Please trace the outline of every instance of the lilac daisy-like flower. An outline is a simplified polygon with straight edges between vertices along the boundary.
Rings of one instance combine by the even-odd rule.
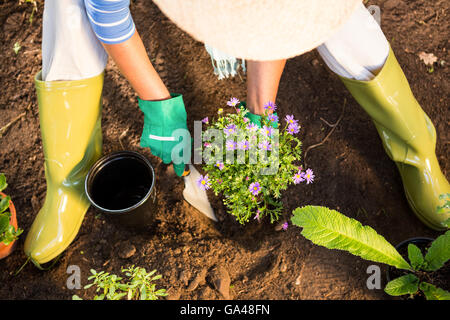
[[[230,151],[232,151],[236,149],[236,142],[232,140],[227,140],[226,143],[226,149]]]
[[[230,124],[224,128],[224,132],[226,136],[228,136],[234,134],[236,132],[236,128],[235,124]]]
[[[246,140],[242,140],[244,141],[240,141],[237,145],[237,148],[241,150],[249,150],[249,142]]]
[[[253,132],[257,130],[258,128],[258,126],[256,124],[252,123],[251,123],[247,125],[246,129],[250,131],[251,132]]]
[[[304,174],[304,173],[300,171],[302,170],[300,170],[293,176],[294,184],[299,184],[301,182],[305,181]]]
[[[299,127],[297,123],[293,123],[289,125],[288,124],[287,132],[292,135],[293,135],[298,133],[300,128]]]
[[[270,114],[270,112],[274,112],[275,111],[277,107],[274,102],[270,101],[268,102],[264,105],[264,109],[268,111]]]
[[[282,228],[285,232],[288,228],[288,222],[284,222],[282,225]]]
[[[263,126],[262,131],[265,136],[269,137],[273,135],[273,128],[270,126]]]
[[[254,218],[254,220],[258,220],[259,223],[260,219],[260,210],[258,209]]]
[[[251,183],[249,187],[249,191],[255,196],[258,195],[261,190],[261,186],[260,186],[259,182],[255,182]]]
[[[309,169],[308,168],[304,174],[304,178],[306,179],[307,183],[308,184],[313,182],[315,177],[314,173],[313,175],[313,170]]]
[[[268,116],[269,121],[273,122],[277,123],[275,122],[278,122],[279,119],[277,115],[276,114],[272,114]]]
[[[220,172],[221,171],[224,169],[225,165],[221,162],[217,162],[215,166],[219,168]]]
[[[209,119],[210,118],[206,117],[200,121],[202,121],[202,123],[207,124],[209,123]]]
[[[293,124],[298,124],[298,120],[295,120],[293,115],[288,115],[285,117],[285,121],[286,121],[288,125]]]
[[[234,107],[240,103],[240,102],[237,98],[233,97],[227,102],[227,104],[228,106],[233,107]]]
[[[268,142],[270,141],[264,141],[262,142],[258,145],[260,149],[269,151],[272,150],[272,147],[270,143]]]
[[[211,186],[211,184],[208,175],[202,176],[201,174],[198,180],[197,179],[197,184],[200,188],[204,190],[208,190]]]

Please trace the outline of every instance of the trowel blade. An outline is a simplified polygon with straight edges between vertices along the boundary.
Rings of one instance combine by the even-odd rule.
[[[189,165],[190,174],[184,177],[185,183],[185,188],[183,192],[183,196],[186,201],[210,219],[216,222],[218,221],[215,215],[207,196],[206,191],[199,188],[196,182],[200,178],[200,174],[193,165]]]

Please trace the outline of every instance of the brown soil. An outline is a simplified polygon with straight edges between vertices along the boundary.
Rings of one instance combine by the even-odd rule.
[[[145,233],[123,229],[107,222],[91,208],[86,216],[78,236],[51,271],[42,272],[29,263],[17,277],[11,276],[26,260],[23,250],[25,235],[20,238],[15,253],[0,262],[0,299],[70,299],[74,293],[87,299],[94,292],[66,289],[67,266],[76,264],[81,268],[83,286],[87,283],[89,269],[104,270],[120,274],[120,267],[132,264],[156,270],[164,276],[158,284],[168,289],[171,299],[218,299],[222,296],[214,289],[215,275],[231,281],[230,294],[232,299],[389,299],[381,290],[368,290],[366,286],[366,268],[370,263],[343,252],[333,251],[315,246],[301,236],[298,228],[290,226],[287,231],[279,231],[267,221],[258,224],[255,220],[243,228],[227,214],[219,199],[211,199],[220,223],[211,223],[182,199],[183,181],[175,177],[158,159],[138,146],[144,118],[138,109],[134,92],[111,61],[106,70],[103,119],[104,153],[124,149],[137,150],[147,155],[155,167],[160,205],[155,227]],[[337,129],[324,145],[309,152],[307,161],[317,174],[315,184],[291,187],[284,196],[285,210],[287,215],[296,207],[308,204],[330,206],[372,227],[394,244],[414,236],[436,237],[438,233],[429,230],[413,215],[405,199],[399,175],[394,164],[385,154],[372,122],[353,99],[336,76],[329,72],[316,52],[311,52],[288,61],[280,86],[278,103],[280,118],[290,113],[302,121],[301,137],[305,148],[322,140],[330,129],[320,118],[332,123],[339,118],[344,100],[348,101],[345,114]],[[27,232],[45,197],[45,181],[37,102],[32,79],[41,66],[41,43],[42,3],[31,24],[28,20],[31,10],[29,5],[18,6],[17,0],[11,0],[0,3],[0,42],[2,55],[0,62],[2,93],[0,97],[0,128],[22,113],[27,113],[11,126],[0,140],[0,170],[7,175],[9,186],[7,190],[16,206],[20,226]],[[439,136],[436,150],[442,169],[448,178],[450,166],[448,150],[449,134],[448,118],[449,72],[447,64],[436,66],[432,74],[417,56],[420,51],[431,52],[448,63],[448,1],[404,0],[376,0],[368,3],[380,5],[382,10],[382,26],[390,42],[418,100],[435,125]],[[152,60],[171,91],[184,93],[190,130],[194,121],[210,116],[232,96],[245,99],[245,76],[219,81],[212,73],[209,57],[201,44],[173,25],[151,1],[137,0],[131,5],[135,21]],[[123,250],[125,241],[136,248],[135,254],[125,260]],[[189,285],[197,275],[207,278],[193,289]],[[23,46],[17,56],[13,51],[15,41]]]

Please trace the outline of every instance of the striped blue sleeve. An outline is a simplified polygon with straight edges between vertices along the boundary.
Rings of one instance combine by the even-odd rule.
[[[87,14],[88,17],[94,32],[100,41],[107,44],[116,44],[121,43],[129,39],[135,32],[135,27],[129,8],[130,0],[84,0]]]

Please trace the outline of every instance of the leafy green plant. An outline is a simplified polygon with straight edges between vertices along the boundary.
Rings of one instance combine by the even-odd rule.
[[[10,224],[11,214],[8,210],[10,201],[11,200],[9,196],[4,196],[0,195],[0,243],[7,245],[16,240],[23,230],[19,228],[16,229],[13,225]],[[7,186],[5,174],[1,173],[0,176],[0,191],[3,191]]]
[[[203,133],[203,158],[206,162],[204,169],[207,174],[199,178],[198,186],[205,189],[211,188],[216,195],[222,194],[224,203],[228,208],[229,213],[235,216],[239,223],[244,224],[252,217],[259,220],[266,216],[270,217],[271,222],[277,221],[282,213],[281,192],[293,183],[297,184],[303,181],[310,183],[314,180],[314,175],[311,169],[304,171],[299,165],[301,153],[301,141],[295,136],[301,128],[292,116],[287,116],[285,125],[281,126],[275,113],[269,114],[269,110],[275,112],[276,105],[270,102],[265,105],[265,113],[261,117],[261,127],[250,121],[247,115],[248,111],[240,105],[238,99],[233,98],[227,103],[235,111],[223,115],[223,110],[219,108],[218,119],[210,123],[208,117],[201,121],[206,124],[206,129]]]
[[[132,266],[121,270],[125,274],[125,278],[102,271],[98,272],[92,269],[90,271],[92,275],[87,280],[94,280],[83,288],[88,289],[93,286],[96,286],[96,293],[98,293],[94,298],[94,300],[120,300],[125,297],[129,300],[157,300],[158,297],[167,296],[165,289],[156,290],[156,285],[152,282],[161,278],[161,275],[154,275],[156,270],[147,273],[146,268]],[[81,298],[75,295],[71,298],[74,300],[81,300]]]
[[[409,244],[408,249],[409,264],[388,241],[369,226],[364,226],[356,220],[348,217],[334,210],[319,206],[306,206],[293,211],[292,224],[302,228],[301,234],[314,243],[330,249],[343,250],[367,260],[386,264],[396,268],[406,270],[410,272],[389,282],[385,288],[385,292],[393,296],[408,295],[416,295],[421,291],[427,299],[450,300],[450,293],[431,284],[423,281],[425,274],[436,271],[443,267],[450,258],[450,230],[432,242],[424,256],[421,251],[415,244]]]
[[[444,205],[440,206],[437,207],[437,213],[440,214],[448,214],[450,211],[450,194],[446,193],[448,194],[441,194],[439,197],[440,200],[445,200],[445,201]],[[445,227],[450,228],[450,218],[442,222],[442,225]]]

